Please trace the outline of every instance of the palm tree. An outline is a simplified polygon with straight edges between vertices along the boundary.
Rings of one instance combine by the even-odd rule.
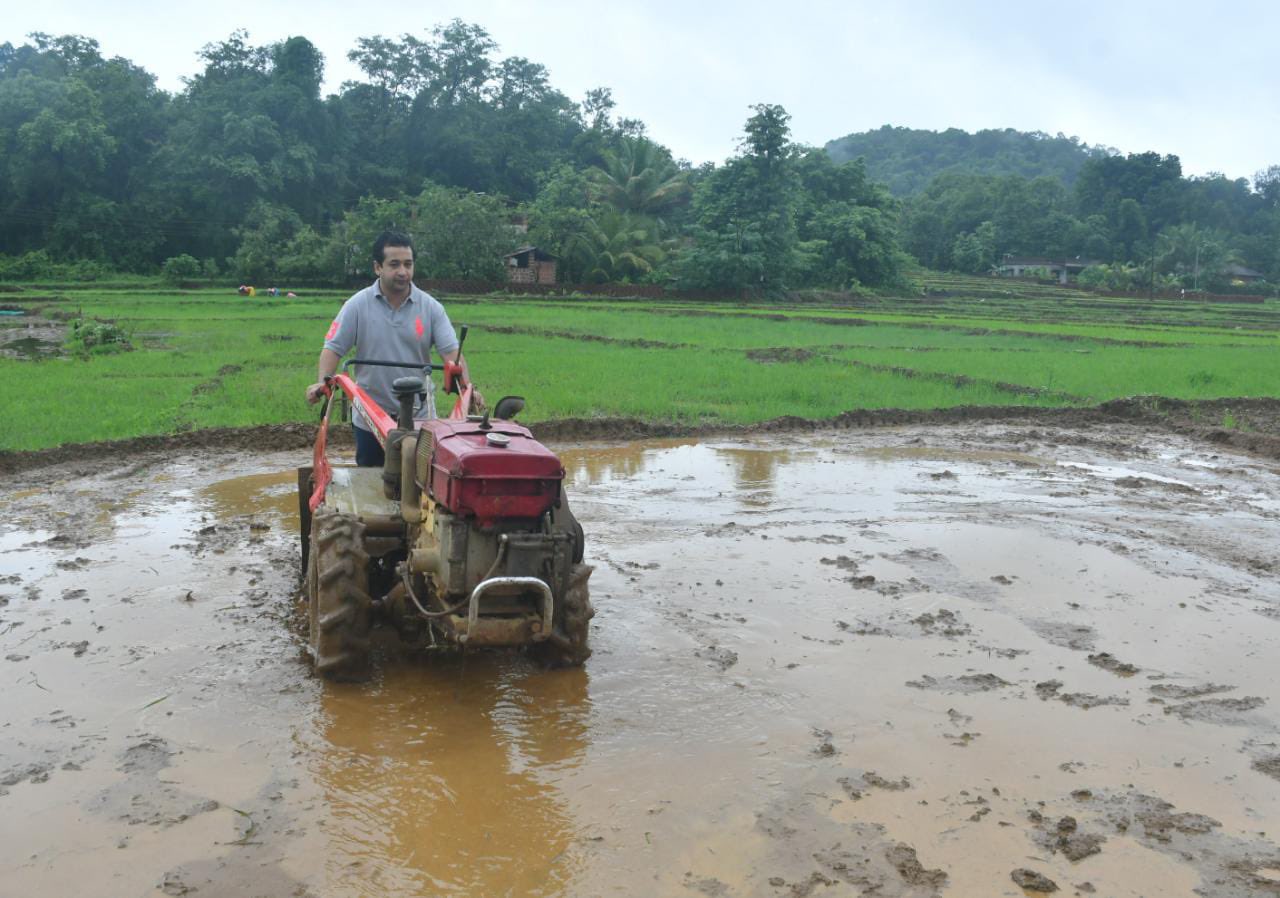
[[[580,228],[564,240],[562,253],[570,269],[581,273],[583,279],[590,282],[605,283],[639,280],[650,274],[665,258],[666,254],[657,239],[652,221],[642,217],[614,211],[603,211],[583,220]]]
[[[1171,272],[1181,276],[1185,284],[1197,290],[1206,277],[1217,276],[1226,265],[1240,262],[1239,252],[1227,246],[1225,235],[1218,231],[1199,227],[1192,222],[1167,227],[1161,232],[1157,241],[1157,265],[1160,270]]]
[[[603,167],[594,167],[589,174],[593,200],[607,205],[619,212],[657,215],[688,199],[691,192],[687,173],[677,167],[666,149],[643,137],[623,137],[614,150],[606,151]]]

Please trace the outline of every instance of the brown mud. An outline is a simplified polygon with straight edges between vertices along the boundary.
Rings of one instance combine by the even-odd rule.
[[[1056,886],[1059,894],[1249,896],[1280,893],[1280,688],[1273,673],[1280,640],[1280,466],[1272,442],[1238,452],[1197,422],[1222,418],[1214,407],[1134,402],[1066,413],[901,421],[874,428],[788,421],[746,432],[584,444],[599,422],[552,425],[593,563],[593,656],[583,670],[544,671],[517,654],[408,653],[383,642],[367,684],[327,684],[312,678],[300,650],[294,467],[307,463],[310,426],[204,433],[31,456],[0,475],[0,815],[0,894],[355,896],[496,895],[1024,896]],[[1274,440],[1277,403],[1230,403],[1231,414]]]

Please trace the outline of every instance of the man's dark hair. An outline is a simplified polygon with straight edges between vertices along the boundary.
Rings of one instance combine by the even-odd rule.
[[[379,235],[373,245],[373,259],[380,264],[384,262],[384,250],[388,246],[408,247],[413,253],[414,249],[412,239],[409,235],[403,232],[391,230],[386,230]]]

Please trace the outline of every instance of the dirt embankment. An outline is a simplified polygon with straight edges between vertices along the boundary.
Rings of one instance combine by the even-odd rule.
[[[560,441],[641,439],[671,437],[745,436],[754,434],[913,425],[985,423],[1031,423],[1056,427],[1075,427],[1114,423],[1138,424],[1270,458],[1280,458],[1280,399],[1252,398],[1191,401],[1154,397],[1135,397],[1107,402],[1094,407],[1059,409],[1033,407],[965,406],[932,410],[880,409],[847,411],[827,420],[785,416],[749,425],[696,425],[618,417],[553,419],[529,425],[538,439]],[[175,434],[62,446],[43,450],[0,452],[0,476],[79,460],[92,471],[96,460],[118,460],[120,456],[201,449],[275,451],[311,446],[317,426],[308,422],[238,428],[214,428]],[[330,430],[330,443],[339,446],[350,446],[352,438],[348,428],[337,426]]]

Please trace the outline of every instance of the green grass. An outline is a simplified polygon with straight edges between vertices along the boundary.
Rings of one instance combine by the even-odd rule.
[[[931,409],[965,405],[1076,405],[1141,393],[1189,399],[1276,396],[1280,383],[1280,303],[1227,306],[1101,297],[1050,287],[962,279],[941,282],[954,296],[867,299],[843,306],[607,301],[599,298],[443,297],[455,324],[473,326],[466,349],[476,380],[490,399],[513,392],[528,398],[527,421],[574,416],[627,416],[692,424],[749,423],[787,414],[822,419],[855,408]],[[179,292],[154,286],[73,290],[32,288],[0,297],[6,305],[34,309],[22,324],[83,316],[114,323],[125,331],[136,351],[86,359],[0,359],[0,374],[7,385],[0,408],[9,424],[0,434],[0,450],[14,450],[203,428],[314,420],[315,410],[302,401],[325,331],[346,294],[330,290],[296,298],[241,298],[228,288]]]

